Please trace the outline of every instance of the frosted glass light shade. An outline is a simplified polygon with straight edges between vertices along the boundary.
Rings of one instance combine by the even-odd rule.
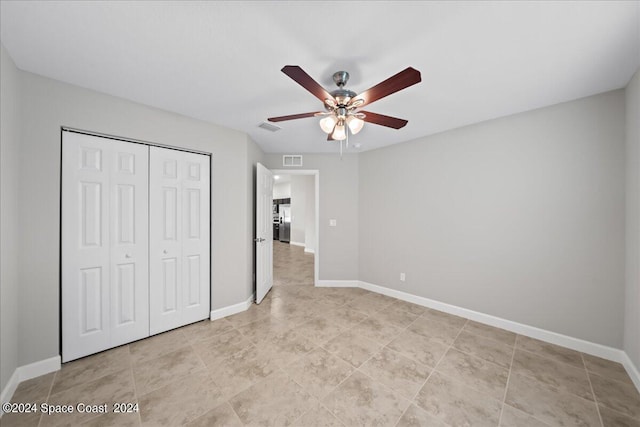
[[[344,124],[339,124],[335,126],[335,130],[333,132],[332,137],[334,140],[338,140],[340,141],[346,139],[346,135],[345,128]]]
[[[358,118],[353,116],[349,116],[346,120],[350,130],[353,135],[357,134],[363,127],[364,125],[364,121]]]
[[[319,123],[321,128],[325,133],[329,134],[333,131],[337,121],[336,117],[332,115],[330,115],[326,117],[322,119],[321,119]]]

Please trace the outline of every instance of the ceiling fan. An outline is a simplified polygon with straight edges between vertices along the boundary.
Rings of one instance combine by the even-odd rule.
[[[349,73],[345,71],[339,71],[333,74],[333,79],[339,89],[329,92],[322,87],[299,66],[287,65],[280,70],[324,103],[325,111],[312,112],[268,118],[270,122],[275,122],[312,117],[321,117],[320,126],[324,132],[328,134],[327,140],[335,140],[342,141],[347,139],[349,132],[355,135],[363,128],[365,122],[397,129],[404,127],[409,122],[406,120],[362,110],[359,108],[420,82],[421,78],[420,72],[411,67],[409,67],[365,91],[359,94],[344,88],[349,78]]]

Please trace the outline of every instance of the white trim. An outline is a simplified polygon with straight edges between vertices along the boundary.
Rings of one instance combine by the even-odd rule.
[[[318,287],[359,287],[360,282],[356,280],[319,280],[316,285]]]
[[[291,241],[288,243],[291,245],[303,247],[305,246],[304,243],[297,242]]]
[[[622,362],[622,350],[617,349],[550,331],[512,321],[494,316],[411,294],[361,281],[359,286],[364,289],[448,313],[456,315],[488,325],[504,329],[518,334],[523,335],[592,355],[615,361]]]
[[[212,321],[245,311],[250,308],[255,300],[255,296],[253,293],[250,298],[243,302],[211,311],[210,316],[210,320]]]
[[[310,248],[306,248],[305,246],[304,252],[306,253],[315,254],[315,250]]]
[[[61,368],[61,358],[60,355],[18,367],[14,372],[0,395],[0,400],[2,403],[10,401],[18,386],[22,382],[46,374],[57,371]],[[0,410],[0,417],[4,411]]]
[[[531,326],[471,310],[419,296],[362,281],[348,280],[321,280],[317,286],[330,287],[357,287],[437,310],[456,315],[488,325],[501,328],[521,335],[530,337],[616,362],[622,364],[638,390],[640,391],[640,372],[623,350],[599,344]]]
[[[14,370],[12,375],[0,394],[0,403],[5,403],[10,401],[12,397],[20,382],[19,377],[19,368]],[[5,413],[0,407],[0,417]]]
[[[623,357],[621,362],[625,368],[628,374],[638,390],[640,391],[640,372],[638,368],[634,364],[626,352],[623,352]]]

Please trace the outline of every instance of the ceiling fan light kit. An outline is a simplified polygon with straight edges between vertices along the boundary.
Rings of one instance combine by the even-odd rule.
[[[305,113],[269,118],[270,122],[276,122],[311,117],[322,117],[319,122],[321,130],[329,135],[327,140],[348,141],[349,133],[355,135],[362,130],[366,122],[396,129],[404,127],[409,121],[385,115],[357,110],[361,107],[420,82],[421,78],[420,72],[411,67],[409,67],[375,86],[359,94],[344,88],[349,79],[349,73],[345,71],[339,71],[333,74],[333,80],[339,88],[331,92],[327,91],[298,66],[287,65],[280,70],[287,75],[311,93],[323,103],[325,111],[310,113]]]

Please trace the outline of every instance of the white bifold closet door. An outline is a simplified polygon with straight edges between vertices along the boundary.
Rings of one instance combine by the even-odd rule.
[[[68,361],[145,337],[149,335],[148,227],[148,146],[63,131],[62,194],[62,305],[63,361]]]
[[[151,335],[207,318],[210,314],[210,165],[208,156],[156,147],[150,147],[150,223],[150,329]]]

